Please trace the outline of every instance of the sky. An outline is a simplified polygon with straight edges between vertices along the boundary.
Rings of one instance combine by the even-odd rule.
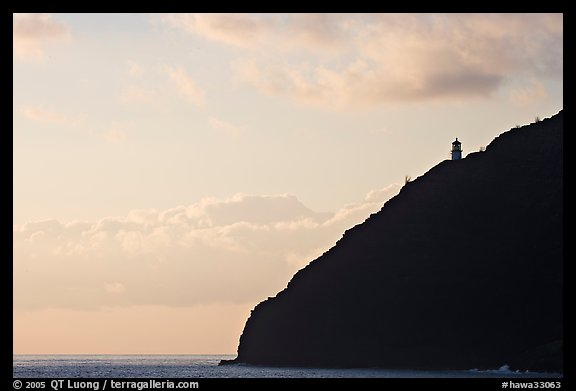
[[[416,178],[450,156],[451,142],[458,136],[465,155],[486,146],[502,132],[555,114],[563,108],[563,15],[525,14],[13,14],[13,252],[14,354],[234,354],[249,311],[258,303],[282,290],[295,272],[333,246],[344,232],[378,210],[402,188],[406,176]]]

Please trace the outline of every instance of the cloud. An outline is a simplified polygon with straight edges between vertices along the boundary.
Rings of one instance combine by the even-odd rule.
[[[114,144],[118,144],[123,142],[126,138],[126,133],[120,128],[117,127],[113,127],[102,133],[102,137],[108,142]]]
[[[542,84],[542,83],[535,79],[532,79],[529,84],[519,87],[515,88],[510,91],[510,97],[511,101],[520,106],[523,106],[546,99],[549,95],[546,89]]]
[[[242,128],[229,122],[224,121],[215,117],[210,117],[208,120],[209,125],[214,129],[224,133],[230,136],[239,136],[242,132]]]
[[[160,16],[160,21],[166,25],[209,40],[246,49],[259,50],[265,47],[272,50],[285,52],[307,50],[313,52],[323,48],[329,51],[342,48],[349,41],[348,34],[352,31],[349,27],[346,14],[271,14],[273,15],[232,13],[216,14],[204,13],[206,14],[168,14]]]
[[[103,141],[107,143],[114,144],[122,144],[127,140],[128,136],[127,130],[133,127],[133,123],[130,121],[112,121],[107,124],[102,124],[90,127],[86,129],[86,134],[102,142]]]
[[[197,106],[202,106],[205,102],[205,93],[188,74],[182,67],[173,67],[167,66],[165,68],[165,72],[181,94],[191,103]]]
[[[57,111],[47,108],[42,105],[32,105],[30,106],[25,106],[20,109],[20,114],[26,118],[33,121],[37,122],[62,125],[73,126],[77,125],[81,120],[79,116],[75,118],[61,113]]]
[[[157,103],[166,96],[169,95],[169,90],[160,88],[157,86],[151,86],[143,77],[146,72],[144,66],[135,61],[128,60],[125,61],[126,83],[122,87],[118,95],[118,99],[121,103],[128,104],[138,103],[143,104]],[[169,74],[169,69],[165,67],[161,70],[157,71],[164,75]]]
[[[163,22],[173,27],[178,28],[190,33],[203,36],[211,40],[218,41],[231,45],[245,47],[253,45],[264,37],[274,26],[266,20],[253,15],[243,14],[229,14],[172,14],[164,15],[161,19]]]
[[[64,24],[54,21],[50,14],[29,14],[22,13],[18,14],[13,14],[13,57],[22,60],[40,60],[44,59],[46,55],[44,49],[45,44],[52,42],[63,41],[70,38],[70,33],[68,29]]]
[[[285,96],[307,104],[334,108],[357,107],[367,107],[379,104],[395,105],[401,103],[426,100],[473,98],[487,97],[497,89],[502,80],[499,75],[464,70],[451,73],[446,71],[421,75],[396,72],[396,77],[391,77],[392,72],[380,65],[358,60],[345,68],[337,70],[322,66],[296,66],[289,64],[269,66],[264,66],[253,63],[241,63],[238,69],[244,80],[265,94]]]
[[[287,195],[260,196],[239,194],[227,199],[208,198],[187,206],[181,206],[161,211],[151,210],[135,210],[122,217],[108,217],[95,222],[73,222],[63,223],[53,220],[29,223],[13,228],[14,270],[14,305],[19,309],[61,308],[92,310],[109,306],[159,305],[177,307],[214,303],[238,303],[255,302],[284,288],[294,272],[330,248],[346,230],[380,209],[384,201],[398,192],[400,185],[392,185],[387,188],[371,192],[362,202],[346,206],[335,213],[320,213],[310,210],[295,197]]]
[[[144,68],[138,63],[134,61],[126,61],[127,73],[130,77],[137,78],[141,78],[144,74]]]
[[[207,39],[240,48],[236,71],[242,80],[265,94],[284,96],[306,104],[327,107],[366,107],[428,101],[459,101],[463,99],[482,99],[490,97],[506,86],[506,82],[515,78],[546,78],[561,79],[563,66],[563,20],[561,14],[294,14],[271,15],[229,14],[184,14],[163,16],[163,21],[167,25]]]

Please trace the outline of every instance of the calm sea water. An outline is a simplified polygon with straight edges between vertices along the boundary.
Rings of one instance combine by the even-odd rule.
[[[331,369],[309,368],[280,368],[243,365],[221,366],[216,365],[222,359],[233,359],[233,355],[13,355],[13,377],[18,378],[34,377],[57,378],[222,378],[468,378],[472,377],[513,378],[562,378],[561,374],[514,372],[505,367],[489,371],[468,370],[464,371],[426,371],[371,369]]]

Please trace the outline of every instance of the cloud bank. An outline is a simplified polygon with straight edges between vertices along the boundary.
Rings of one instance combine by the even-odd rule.
[[[178,307],[223,303],[235,304],[258,301],[284,288],[293,273],[334,245],[345,230],[359,223],[382,207],[383,203],[398,192],[400,185],[394,184],[380,190],[370,192],[362,202],[346,206],[334,213],[318,213],[309,209],[293,196],[284,195],[270,196],[237,195],[229,199],[208,198],[187,206],[181,206],[162,211],[150,210],[135,210],[122,217],[108,217],[95,222],[60,222],[53,220],[27,223],[13,228],[14,270],[14,309],[64,308],[79,310],[142,305],[156,305]]]
[[[165,25],[205,39],[238,48],[240,54],[236,69],[240,79],[266,94],[284,96],[303,103],[327,107],[363,107],[425,101],[455,101],[463,99],[479,99],[493,96],[513,78],[523,78],[529,86],[533,77],[561,79],[563,68],[563,15],[559,14],[304,14],[253,15],[249,14],[177,14],[161,16],[161,20]],[[303,54],[309,55],[303,60]]]

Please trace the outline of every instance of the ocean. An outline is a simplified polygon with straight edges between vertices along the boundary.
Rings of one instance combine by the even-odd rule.
[[[195,379],[200,378],[509,378],[563,378],[561,374],[510,371],[506,366],[495,370],[480,371],[475,369],[463,370],[429,371],[378,369],[374,368],[360,369],[338,369],[285,367],[281,368],[244,365],[218,366],[220,359],[233,359],[234,355],[13,355],[13,378],[191,378]]]

